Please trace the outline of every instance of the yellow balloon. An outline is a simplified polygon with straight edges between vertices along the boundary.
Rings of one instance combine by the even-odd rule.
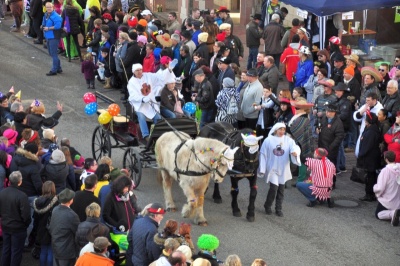
[[[99,115],[98,120],[99,123],[103,125],[109,123],[111,121],[112,117],[108,111],[106,111]]]

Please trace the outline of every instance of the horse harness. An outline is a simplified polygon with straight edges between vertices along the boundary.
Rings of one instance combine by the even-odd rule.
[[[224,178],[224,176],[218,169],[220,165],[221,161],[221,157],[214,163],[217,163],[217,167],[213,169],[206,165],[200,160],[196,154],[194,149],[193,146],[190,148],[186,145],[190,150],[194,156],[196,160],[200,162],[206,169],[206,171],[202,172],[200,172],[189,170],[190,160],[190,156],[188,162],[188,163],[186,167],[186,170],[182,170],[178,168],[177,161],[177,156],[180,149],[186,144],[187,140],[180,139],[183,141],[176,147],[174,151],[175,155],[175,168],[174,170],[177,174],[177,181],[180,182],[180,175],[195,176],[202,176],[208,174],[212,172],[213,174],[217,173],[221,178]],[[226,148],[223,152],[223,154],[226,150]]]
[[[259,158],[259,156],[255,156],[257,157],[253,160],[249,160],[251,159],[246,158],[243,146],[244,146],[244,143],[242,141],[240,149],[243,155],[243,159],[240,159],[242,160],[246,163],[254,163],[258,162]],[[250,177],[256,175],[253,173],[240,173],[238,174],[231,174],[230,176],[235,178]],[[260,151],[257,151],[257,155],[259,152]],[[238,161],[240,161],[239,160],[235,160]]]

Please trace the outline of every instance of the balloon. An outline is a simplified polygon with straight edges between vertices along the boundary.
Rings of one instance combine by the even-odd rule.
[[[94,102],[96,102],[96,97],[93,93],[89,92],[87,93],[85,93],[83,97],[83,101],[87,104]]]
[[[184,105],[183,110],[188,112],[189,114],[193,115],[196,111],[196,105],[192,102],[188,102]]]
[[[108,107],[108,109],[107,110],[111,116],[117,116],[120,112],[120,106],[119,108],[118,104],[114,104],[116,103],[112,104]]]
[[[90,116],[96,113],[97,111],[97,107],[98,107],[96,102],[91,102],[93,103],[90,103],[86,105],[84,110],[86,114]]]
[[[112,117],[109,113],[108,111],[101,113],[98,118],[98,122],[103,125],[106,124],[107,124],[111,121]]]

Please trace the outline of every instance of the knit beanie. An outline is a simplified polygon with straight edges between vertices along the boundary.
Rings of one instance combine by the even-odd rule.
[[[348,68],[347,66],[344,70],[344,73],[346,73],[352,76],[356,75],[355,74],[354,68],[350,66]]]

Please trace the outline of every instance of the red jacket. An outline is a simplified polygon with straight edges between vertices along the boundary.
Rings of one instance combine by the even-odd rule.
[[[388,151],[393,151],[396,155],[395,163],[400,163],[400,142],[399,144],[400,138],[400,131],[399,131],[394,134],[393,135],[394,126],[392,126],[384,136],[384,139],[385,141],[388,145]],[[394,139],[397,139],[395,142]]]
[[[292,83],[292,78],[295,73],[297,72],[298,64],[300,60],[298,49],[299,48],[295,49],[291,47],[295,46],[291,44],[286,48],[285,49],[280,58],[280,62],[284,64],[285,66],[285,73],[288,81]],[[299,44],[295,44],[295,45],[299,45],[300,46]]]
[[[143,61],[143,72],[155,73],[155,58],[153,53],[151,53],[148,57],[147,54]]]

